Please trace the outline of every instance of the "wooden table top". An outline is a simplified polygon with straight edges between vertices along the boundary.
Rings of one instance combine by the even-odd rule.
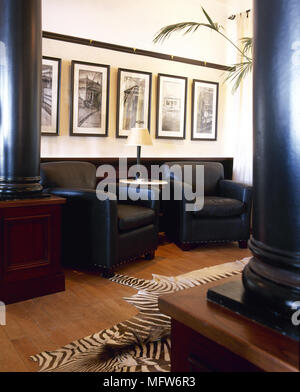
[[[26,207],[42,205],[51,205],[64,204],[66,203],[66,199],[61,197],[50,195],[52,196],[46,197],[27,199],[20,199],[0,201],[0,208],[17,207]]]
[[[240,276],[226,279],[170,294],[165,295],[159,298],[159,307],[162,312],[170,316],[179,322],[193,329],[203,336],[219,344],[234,353],[246,359],[263,370],[271,372],[287,371],[290,372],[299,372],[300,366],[299,358],[300,356],[300,347],[297,342],[274,331],[268,328],[258,324],[216,304],[207,301],[206,296],[207,290],[212,287],[236,280],[241,280]]]

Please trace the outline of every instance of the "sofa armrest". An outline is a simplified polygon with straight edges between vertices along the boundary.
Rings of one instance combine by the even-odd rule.
[[[226,197],[239,200],[246,204],[247,206],[251,206],[252,200],[252,187],[247,185],[229,180],[220,180],[219,185],[219,195],[223,197]]]

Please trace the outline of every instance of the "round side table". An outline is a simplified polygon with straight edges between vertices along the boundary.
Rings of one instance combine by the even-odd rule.
[[[157,186],[167,185],[168,183],[167,181],[163,180],[149,180],[137,179],[139,180],[133,179],[120,179],[119,182],[124,184],[139,185],[159,185]]]

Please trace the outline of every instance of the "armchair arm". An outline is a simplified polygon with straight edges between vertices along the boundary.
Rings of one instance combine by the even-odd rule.
[[[83,263],[88,259],[91,265],[110,268],[117,258],[117,237],[118,233],[117,224],[117,201],[107,198],[101,202],[96,195],[96,191],[92,189],[76,188],[47,188],[44,192],[67,198],[67,202],[63,209],[63,239],[65,243],[66,253],[70,254],[77,259],[82,258]]]
[[[163,204],[163,210],[164,214],[166,231],[169,237],[174,239],[176,241],[184,242],[188,237],[189,239],[193,228],[192,222],[193,214],[187,204],[191,205],[196,202],[196,198],[193,200],[186,200],[184,189],[192,194],[192,188],[189,184],[181,182],[174,180],[170,180],[170,200],[165,201]]]
[[[247,185],[228,180],[221,180],[219,183],[219,192],[220,196],[236,199],[242,201],[246,207],[245,212],[241,216],[241,220],[242,224],[241,229],[241,238],[248,239],[250,235],[251,216],[252,204],[252,187]]]
[[[63,197],[69,200],[77,200],[96,201],[95,199],[99,200],[97,199],[96,192],[94,189],[84,188],[71,188],[54,187],[50,188],[47,188],[42,191],[45,193],[49,193],[54,194],[54,195]]]
[[[251,206],[252,200],[252,187],[247,185],[229,180],[220,180],[219,185],[219,192],[220,196],[236,199],[241,201],[245,203],[247,206]]]

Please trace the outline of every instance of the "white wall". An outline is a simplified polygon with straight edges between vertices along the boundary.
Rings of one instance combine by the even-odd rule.
[[[153,140],[153,146],[143,148],[143,157],[172,157],[189,156],[193,157],[208,156],[223,156],[223,149],[225,136],[223,132],[224,102],[224,89],[220,88],[218,141],[191,141],[191,106],[192,78],[196,79],[216,81],[221,81],[222,71],[175,62],[113,51],[57,41],[43,39],[44,55],[63,59],[62,66],[60,121],[60,136],[42,136],[42,157],[49,157],[83,157],[88,156],[101,157],[136,156],[136,148],[127,146],[126,139],[116,139],[117,77],[117,68],[124,68],[152,72],[152,79],[151,126],[150,130]],[[71,87],[70,78],[71,60],[76,60],[111,65],[109,127],[109,137],[87,137],[69,136],[69,122]],[[175,75],[188,76],[187,120],[186,125],[186,140],[169,140],[155,139],[156,121],[156,101],[157,73],[165,73]]]
[[[199,59],[210,62],[222,63],[226,49],[222,38],[211,32],[203,29],[197,33],[184,37],[180,34],[170,38],[162,45],[153,43],[154,34],[163,26],[184,21],[206,21],[201,9],[201,4],[216,21],[223,22],[227,15],[227,7],[213,0],[103,0],[43,0],[43,30],[49,31],[133,47],[155,51],[159,51],[170,54]]]
[[[245,11],[249,9],[253,9],[253,0],[216,0],[218,1],[223,5],[227,6],[230,15]]]
[[[42,136],[42,157],[101,157],[135,156],[135,147],[126,147],[124,139],[116,139],[116,90],[117,68],[128,68],[153,72],[151,133],[153,138],[155,134],[156,102],[156,73],[165,73],[189,77],[186,141],[154,139],[154,147],[144,147],[142,154],[147,157],[190,157],[231,156],[231,145],[224,128],[226,88],[222,84],[222,72],[211,69],[117,52],[44,39],[43,44],[43,55],[62,58],[62,79],[60,133],[59,137]],[[200,3],[204,6],[213,19],[222,24],[226,22],[230,9],[214,0],[188,0],[184,2],[180,0],[84,0],[43,0],[43,30],[49,31],[144,49],[162,52],[222,64],[226,63],[226,45],[224,40],[213,32],[204,30],[186,37],[177,36],[160,45],[154,45],[152,41],[155,33],[163,26],[180,21],[195,20],[204,21]],[[70,60],[79,60],[111,65],[110,112],[109,138],[85,137],[69,137],[70,84]],[[207,141],[191,141],[191,86],[193,78],[220,82],[220,90],[218,138],[217,142]]]

